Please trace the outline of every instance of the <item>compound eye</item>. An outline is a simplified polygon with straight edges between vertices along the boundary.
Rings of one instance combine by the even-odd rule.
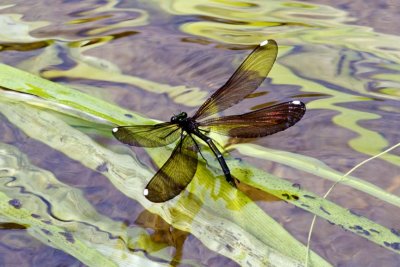
[[[176,123],[177,122],[177,118],[178,117],[175,116],[171,117],[170,122],[172,123]]]
[[[183,118],[187,118],[187,113],[186,112],[182,112],[181,114]]]

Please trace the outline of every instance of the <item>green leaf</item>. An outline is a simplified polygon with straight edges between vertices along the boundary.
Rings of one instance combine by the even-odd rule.
[[[12,146],[0,143],[0,177],[2,182],[0,186],[0,217],[3,222],[19,224],[27,228],[28,233],[45,244],[62,250],[75,257],[88,266],[133,266],[138,262],[145,266],[158,266],[144,256],[145,255],[132,253],[125,247],[127,242],[137,241],[147,236],[146,230],[135,227],[129,232],[134,236],[129,236],[123,223],[112,220],[97,213],[95,209],[85,199],[80,191],[60,182],[48,171],[39,168],[31,164],[25,155]],[[158,253],[158,257],[166,259],[165,255]],[[120,235],[119,239],[113,238]],[[51,208],[51,214],[48,213]]]
[[[185,193],[171,201],[163,204],[153,204],[146,200],[142,193],[146,183],[152,175],[130,156],[116,154],[98,145],[87,136],[43,110],[45,106],[57,111],[75,115],[79,108],[85,106],[85,101],[92,103],[90,108],[82,108],[81,112],[86,114],[83,118],[88,118],[87,114],[102,118],[106,118],[117,109],[122,112],[118,117],[122,124],[133,124],[130,120],[122,114],[129,112],[110,105],[91,97],[59,85],[57,89],[62,99],[75,99],[73,113],[67,108],[59,108],[59,101],[53,91],[54,87],[52,83],[14,69],[7,67],[8,75],[15,71],[20,77],[17,84],[10,83],[0,85],[10,90],[25,92],[26,88],[20,89],[21,81],[27,81],[36,88],[40,88],[41,95],[46,101],[37,99],[23,95],[10,92],[2,92],[3,103],[0,108],[5,116],[14,124],[31,137],[41,141],[90,168],[94,170],[99,166],[106,164],[108,170],[104,173],[119,190],[128,196],[135,199],[152,212],[158,214],[176,228],[190,232],[198,238],[209,248],[236,261],[240,264],[250,263],[256,266],[269,264],[273,266],[281,266],[283,261],[287,266],[300,264],[305,260],[306,248],[295,239],[245,195],[213,176],[202,162],[194,179],[187,189],[189,193]],[[154,161],[161,164],[169,150],[163,148],[158,150],[148,151]],[[311,259],[312,263],[319,266],[329,265],[312,252]],[[31,105],[41,106],[40,110],[33,109]],[[0,83],[4,80],[4,76],[0,74]],[[22,104],[24,101],[30,105]]]
[[[304,261],[306,253],[305,247],[292,237],[243,193],[219,179],[215,179],[211,169],[201,162],[195,177],[188,187],[186,192],[171,201],[161,204],[152,204],[143,197],[142,191],[151,174],[132,158],[127,155],[118,155],[98,145],[81,132],[72,128],[46,111],[35,109],[31,105],[45,106],[75,116],[81,112],[85,114],[82,118],[90,118],[87,114],[106,119],[110,113],[122,113],[117,117],[121,124],[133,124],[122,115],[128,112],[91,97],[59,85],[56,95],[52,91],[54,84],[36,77],[36,84],[32,84],[46,101],[28,101],[29,105],[23,104],[27,97],[4,91],[1,96],[2,102],[0,108],[5,116],[28,135],[67,155],[94,170],[99,166],[106,164],[108,170],[104,173],[119,190],[128,196],[135,199],[152,212],[157,213],[175,227],[192,233],[211,249],[234,260],[240,264],[249,263],[256,266],[269,264],[273,266],[300,264]],[[279,197],[295,205],[374,242],[398,253],[395,246],[400,240],[394,232],[365,218],[352,214],[347,210],[304,190],[298,188],[283,180],[259,170],[245,163],[234,160],[227,160],[234,175],[243,182]],[[148,153],[156,163],[161,164],[170,152],[166,149],[149,149]],[[58,104],[57,94],[63,98],[74,99],[73,111],[52,107],[52,103]],[[312,265],[323,266],[328,264],[312,252],[311,257]],[[10,90],[26,92],[20,89],[11,82],[6,85],[1,83],[4,77],[0,77],[0,85]],[[325,168],[321,176],[338,177],[338,173]],[[19,83],[26,75],[28,80],[32,80],[31,75],[15,70],[20,76]],[[367,192],[375,193],[377,189],[364,183]],[[80,108],[85,106],[85,101],[91,102],[91,108]],[[14,72],[13,68],[7,67],[9,72]],[[398,201],[395,196],[391,196],[394,202]],[[312,166],[312,160],[307,166]]]

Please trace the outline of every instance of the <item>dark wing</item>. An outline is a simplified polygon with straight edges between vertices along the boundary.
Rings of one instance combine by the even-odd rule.
[[[204,118],[216,113],[224,110],[236,104],[257,89],[267,76],[275,61],[278,49],[277,44],[274,40],[263,41],[257,48],[256,47],[253,51],[244,61],[227,82],[210,97],[206,101],[197,111],[193,117],[196,120]]]
[[[125,144],[133,146],[154,147],[164,146],[170,144],[178,139],[181,133],[180,129],[178,125],[167,122],[153,125],[122,126],[114,128],[112,132],[116,139]]]
[[[185,135],[175,148],[170,157],[157,173],[153,177],[144,190],[144,194],[150,201],[158,203],[166,201],[175,197],[189,184],[196,172],[198,161],[197,154],[198,150],[195,142],[190,135]]]
[[[278,104],[240,115],[228,116],[210,119],[199,123],[199,127],[204,127],[213,132],[232,137],[239,138],[255,138],[270,135],[286,129],[292,126],[300,120],[304,114],[306,110],[305,104],[299,101],[292,101]]]

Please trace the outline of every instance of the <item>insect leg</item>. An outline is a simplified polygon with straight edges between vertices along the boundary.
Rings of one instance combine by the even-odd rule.
[[[190,137],[191,137],[199,152],[202,157],[206,163],[207,165],[208,163],[207,161],[201,152],[200,148],[198,144],[192,136],[190,133]]]
[[[181,151],[182,147],[182,143],[184,142],[182,142],[184,137],[183,133],[184,131],[185,130],[181,129],[181,132],[179,146],[179,151]]]

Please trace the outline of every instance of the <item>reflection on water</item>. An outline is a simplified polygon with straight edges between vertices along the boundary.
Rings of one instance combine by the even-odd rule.
[[[266,106],[281,100],[296,97],[307,103],[308,111],[298,127],[254,142],[263,146],[309,156],[320,160],[338,171],[345,172],[363,160],[397,143],[400,138],[396,125],[400,111],[400,59],[399,36],[375,31],[371,28],[348,24],[361,21],[366,24],[365,16],[354,18],[345,10],[308,2],[272,1],[230,1],[220,0],[198,1],[173,0],[165,1],[40,1],[28,5],[25,1],[5,0],[0,7],[0,54],[1,62],[56,81],[155,119],[168,120],[173,114],[183,110],[190,112],[205,100],[208,94],[222,85],[254,46],[265,39],[276,39],[279,46],[279,57],[268,78],[257,92],[228,112],[233,114]],[[149,216],[138,203],[123,195],[101,174],[106,166],[101,163],[97,173],[26,136],[14,127],[13,123],[1,116],[1,142],[13,145],[26,154],[32,164],[46,169],[55,175],[55,183],[65,183],[75,192],[66,213],[56,216],[62,228],[76,230],[76,225],[100,235],[96,242],[110,242],[158,263],[216,266],[237,266],[239,259],[231,260],[219,254],[222,248],[200,242],[201,238],[169,227],[166,223],[149,225]],[[334,265],[375,265],[395,266],[400,259],[397,255],[320,221],[314,234],[314,250]],[[27,233],[31,228],[20,221],[3,221],[0,253],[17,256],[13,262],[8,255],[4,264],[29,265],[52,254],[54,264],[64,262],[80,265],[73,257],[46,246],[42,235]],[[390,228],[398,228],[399,212],[393,207],[346,187],[339,187],[335,192],[334,201]],[[400,191],[398,171],[400,163],[399,152],[395,150],[362,167],[354,175],[398,195]],[[304,243],[310,221],[309,214],[302,213],[281,201],[272,202],[262,193],[246,189],[262,208],[283,224],[295,237]],[[306,173],[274,162],[262,160],[232,151],[233,156],[321,194],[326,191],[329,184]],[[44,206],[57,208],[69,195],[58,196],[60,191],[39,197],[38,188],[48,183],[36,180],[36,185],[17,176],[16,183],[21,183],[21,189],[31,185],[35,198],[24,192],[11,190],[5,180],[1,184],[8,196],[25,198],[33,203],[31,209],[51,218],[54,214]],[[352,14],[382,12],[362,3],[356,8],[354,2],[342,1],[352,8]],[[99,132],[89,134],[106,147],[112,147],[116,144]],[[72,229],[69,214],[73,209],[77,213]],[[382,24],[373,19],[371,26],[378,30]],[[34,251],[36,256],[21,258],[27,251]],[[223,249],[235,254],[230,245]],[[381,8],[386,9],[386,1],[382,1]],[[349,249],[362,246],[362,251]]]

